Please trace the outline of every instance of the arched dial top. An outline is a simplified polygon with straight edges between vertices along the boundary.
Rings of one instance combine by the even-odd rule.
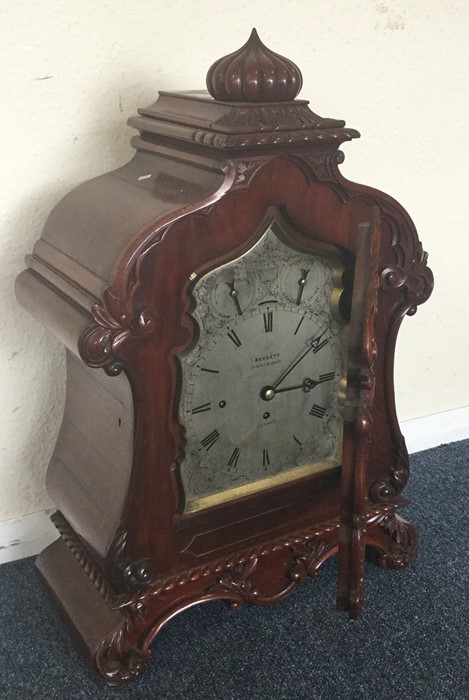
[[[254,247],[240,257],[207,273],[197,280],[192,292],[195,303],[193,315],[199,327],[198,337],[193,347],[181,358],[182,385],[178,417],[185,433],[185,444],[179,465],[186,512],[198,510],[285,482],[335,468],[340,464],[342,420],[339,413],[338,396],[344,373],[344,324],[338,319],[337,307],[340,291],[339,259],[300,251],[290,246],[279,224],[273,221]]]
[[[253,29],[249,39],[240,49],[216,61],[210,68],[207,74],[206,82],[209,93],[217,100],[235,102],[277,102],[294,100],[302,87],[302,76],[298,67],[290,60],[272,51],[262,43],[256,30]]]

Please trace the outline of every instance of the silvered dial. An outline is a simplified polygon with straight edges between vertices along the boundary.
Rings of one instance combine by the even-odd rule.
[[[187,509],[194,510],[262,488],[271,483],[285,481],[337,466],[338,462],[341,423],[337,408],[338,385],[343,373],[342,326],[332,318],[329,307],[332,285],[333,260],[302,253],[285,245],[277,224],[272,224],[256,246],[240,258],[202,277],[192,290],[196,303],[194,314],[200,329],[197,344],[181,359],[183,380],[180,407],[180,420],[185,429],[186,443],[180,463],[180,471]]]

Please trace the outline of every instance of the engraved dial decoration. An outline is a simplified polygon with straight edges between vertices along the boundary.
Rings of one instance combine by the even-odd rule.
[[[336,467],[340,464],[341,421],[337,403],[339,383],[344,374],[343,341],[344,326],[331,316],[330,303],[336,259],[301,252],[287,245],[279,224],[273,222],[256,245],[241,257],[206,274],[197,281],[192,292],[195,302],[193,315],[199,326],[199,337],[193,348],[181,358],[182,382],[179,416],[186,439],[180,462],[180,475],[188,511],[196,510],[280,483]]]

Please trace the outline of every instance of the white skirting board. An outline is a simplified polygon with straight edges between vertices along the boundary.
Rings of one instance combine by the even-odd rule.
[[[35,555],[56,539],[58,535],[49,518],[53,511],[49,510],[32,514],[6,521],[0,522],[0,564]],[[409,454],[432,448],[439,445],[469,438],[469,406],[402,422],[401,429],[405,437]]]
[[[35,555],[55,540],[58,536],[58,532],[50,520],[50,516],[54,509],[46,511],[38,512],[17,518],[0,522],[0,564]]]
[[[469,438],[469,406],[443,412],[410,420],[401,422],[401,430],[406,440],[407,449],[410,454],[418,452],[445,444]]]

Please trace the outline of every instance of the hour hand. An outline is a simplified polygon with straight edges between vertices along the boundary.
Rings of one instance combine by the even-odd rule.
[[[310,391],[320,382],[311,379],[307,377],[301,384],[293,386],[277,389],[279,388],[275,389],[275,393],[285,392],[297,389],[301,389],[306,393]]]
[[[305,378],[301,384],[296,385],[279,389],[272,386],[267,386],[262,389],[260,393],[261,399],[268,401],[273,399],[275,395],[279,393],[286,392],[294,390],[301,389],[306,393],[308,392],[320,383],[320,381],[316,381],[309,378]]]

